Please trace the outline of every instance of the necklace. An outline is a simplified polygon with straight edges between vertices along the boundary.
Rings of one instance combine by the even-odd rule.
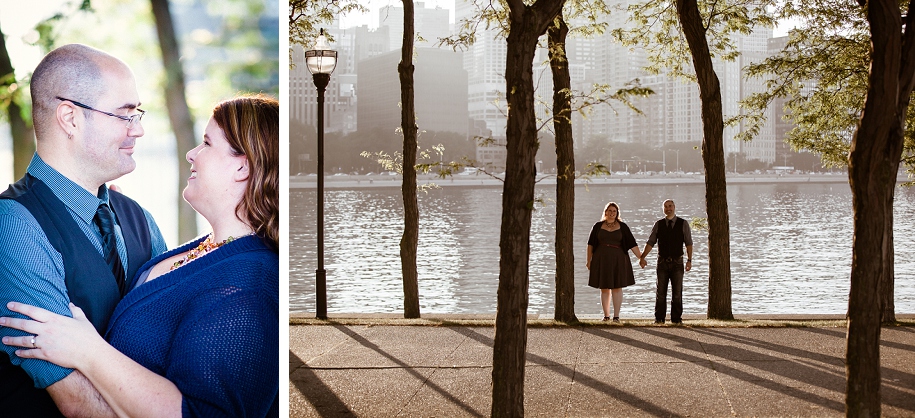
[[[236,238],[230,236],[225,240],[218,243],[213,243],[213,235],[212,233],[207,236],[208,237],[196,247],[190,250],[184,257],[173,264],[169,271],[174,270],[190,262],[191,261],[203,256],[212,251],[226,244],[235,240]]]

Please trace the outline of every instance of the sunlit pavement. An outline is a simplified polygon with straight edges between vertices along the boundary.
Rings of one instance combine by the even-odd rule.
[[[525,414],[529,416],[697,416],[843,416],[845,383],[845,327],[772,328],[713,328],[689,327],[690,317],[686,317],[686,326],[529,327],[525,390]],[[290,417],[488,416],[491,408],[491,390],[493,327],[460,326],[303,325],[290,327]],[[884,327],[881,334],[882,412],[884,416],[915,416],[915,327]]]

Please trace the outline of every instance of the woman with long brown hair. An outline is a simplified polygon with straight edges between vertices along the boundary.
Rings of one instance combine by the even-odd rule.
[[[219,103],[214,109],[201,144],[185,155],[192,168],[183,195],[186,201],[209,222],[212,232],[150,260],[138,272],[131,289],[114,311],[104,340],[96,331],[80,309],[71,304],[72,318],[12,301],[7,308],[35,320],[4,318],[4,325],[30,333],[23,337],[4,337],[3,344],[21,347],[18,357],[40,359],[81,371],[118,416],[204,416],[261,417],[278,415],[278,269],[278,180],[279,116],[277,99],[259,95],[238,97]]]

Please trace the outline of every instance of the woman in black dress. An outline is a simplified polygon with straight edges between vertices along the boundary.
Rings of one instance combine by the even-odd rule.
[[[612,293],[614,311],[613,322],[619,322],[619,314],[623,296],[621,288],[635,284],[632,265],[626,250],[631,250],[637,259],[641,258],[641,252],[628,226],[619,220],[619,206],[613,202],[609,202],[604,209],[602,219],[594,225],[589,237],[587,249],[587,267],[590,271],[589,278],[589,286],[601,289],[601,300],[604,316],[603,321],[610,321],[610,298]]]

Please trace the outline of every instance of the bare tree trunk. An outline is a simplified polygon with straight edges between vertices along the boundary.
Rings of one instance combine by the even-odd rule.
[[[575,172],[573,137],[571,119],[571,94],[570,75],[567,57],[565,52],[566,38],[569,29],[560,13],[548,30],[550,60],[553,80],[553,123],[556,136],[557,172],[556,194],[557,198],[555,239],[556,271],[555,281],[556,287],[554,320],[564,322],[577,322],[574,307],[575,286],[574,277],[574,253],[573,230],[574,226]]]
[[[180,61],[180,51],[175,34],[173,22],[169,9],[168,0],[151,0],[152,8],[156,23],[156,27],[166,75],[165,97],[170,120],[176,139],[177,158],[179,172],[188,172],[191,167],[184,157],[185,152],[196,146],[193,120],[186,101],[184,75]],[[188,241],[197,235],[196,212],[184,200],[180,192],[177,197],[178,213],[178,235],[180,243]],[[178,190],[182,190],[185,185],[183,176],[179,176]]]
[[[890,194],[891,200],[888,204],[889,212],[887,217],[886,230],[886,238],[888,241],[888,250],[885,268],[886,268],[885,274],[881,282],[881,288],[879,292],[881,303],[883,307],[881,315],[881,323],[896,323],[894,296],[894,286],[895,276],[894,261],[893,218],[893,200],[894,192]]]
[[[534,109],[533,62],[539,36],[545,33],[549,24],[562,8],[564,0],[539,0],[529,7],[521,0],[508,0],[509,12],[509,32],[507,40],[506,75],[506,92],[509,111],[506,130],[507,146],[506,175],[503,191],[502,214],[500,237],[500,272],[497,296],[497,309],[493,356],[493,391],[491,415],[495,417],[521,417],[524,413],[524,380],[527,334],[526,319],[528,303],[530,236],[531,217],[534,200],[534,185],[536,173],[535,158],[538,146],[536,121]]]
[[[35,142],[34,131],[31,125],[22,115],[22,109],[15,100],[10,100],[7,111],[11,134],[13,141],[13,178],[18,179],[24,175],[35,151]],[[12,84],[17,83],[14,70],[5,43],[5,36],[0,29],[0,87],[9,90]],[[20,95],[24,86],[18,85],[17,91],[10,91],[10,95]]]
[[[846,415],[850,417],[877,417],[881,416],[880,329],[881,318],[884,313],[884,297],[887,286],[891,286],[889,275],[893,271],[889,263],[893,263],[891,230],[896,177],[902,153],[906,113],[915,77],[915,11],[910,1],[904,26],[898,3],[891,0],[872,0],[866,4],[868,21],[871,29],[871,62],[868,91],[860,123],[852,141],[849,160],[849,179],[852,192],[854,215],[854,235],[848,322],[846,368],[847,376],[846,399]],[[899,30],[904,27],[905,35]]]
[[[403,149],[403,177],[402,190],[404,205],[404,218],[405,226],[400,246],[404,292],[404,318],[420,318],[418,287],[417,259],[419,219],[416,178],[417,128],[415,120],[414,84],[412,57],[414,48],[414,6],[412,0],[403,0],[404,8],[404,24],[402,54],[402,59],[398,67],[401,86]]]
[[[731,285],[729,237],[729,222],[723,142],[723,119],[720,83],[713,67],[706,37],[706,29],[698,9],[696,0],[677,0],[677,13],[690,49],[699,85],[702,109],[703,132],[702,151],[706,180],[706,201],[709,229],[709,286],[708,319],[733,319],[731,304]]]

